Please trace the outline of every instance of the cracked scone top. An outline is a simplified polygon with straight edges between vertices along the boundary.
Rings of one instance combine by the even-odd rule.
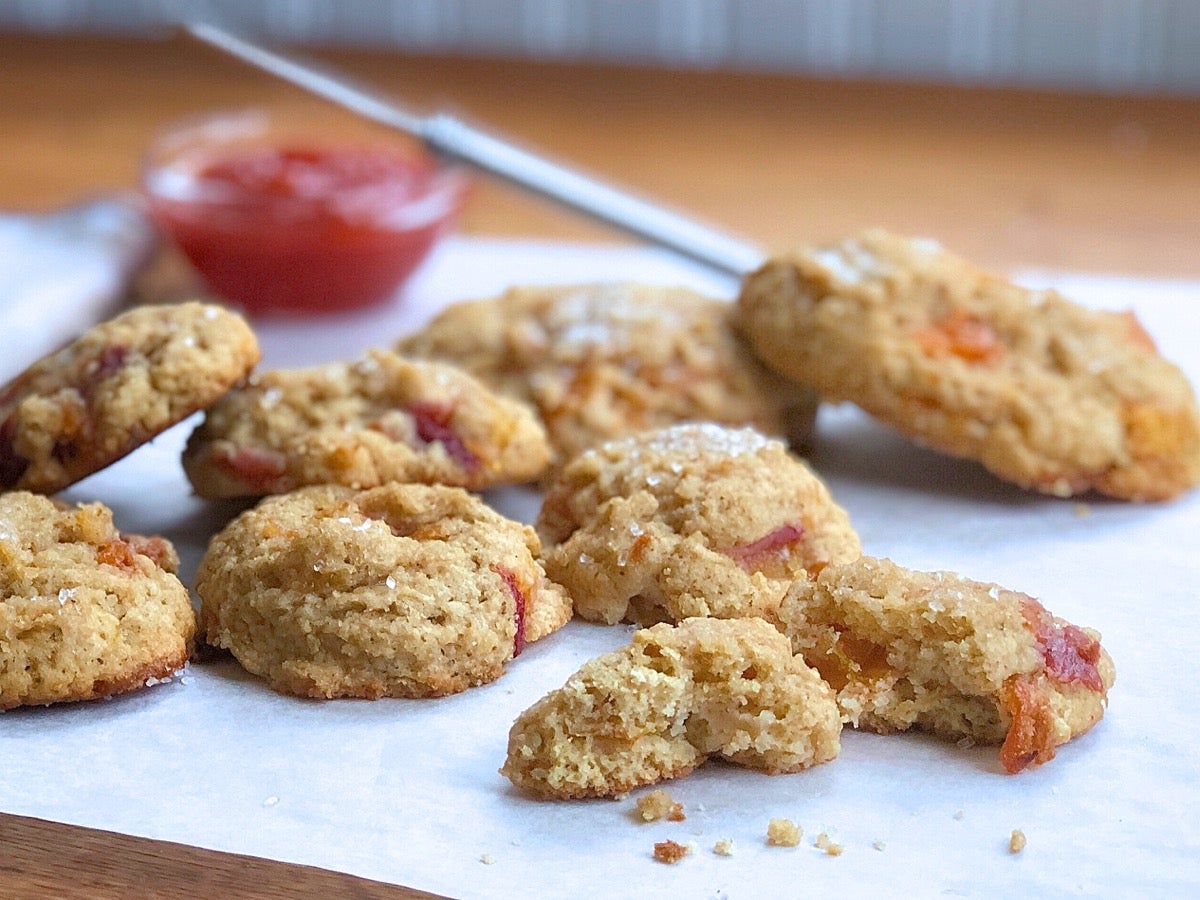
[[[19,488],[50,495],[111,464],[167,428],[214,402],[243,378],[260,359],[256,338],[243,318],[212,304],[190,302],[178,305],[137,307],[95,326],[64,348],[44,357],[0,389],[0,489]]]
[[[544,421],[559,465],[606,440],[683,421],[708,421],[751,426],[766,433],[783,436],[799,447],[808,440],[817,403],[814,392],[780,377],[761,364],[730,325],[731,304],[683,288],[622,283],[513,288],[498,297],[452,305],[423,330],[399,343],[400,352],[454,362],[504,394],[532,403]]]
[[[266,679],[277,691],[308,697],[426,697],[447,695],[500,677],[504,666],[526,645],[560,628],[572,616],[569,598],[545,576],[535,557],[539,544],[532,529],[503,517],[461,488],[395,483],[361,491],[333,485],[313,486],[266,499],[236,518],[212,540],[196,576],[202,634],[209,644],[229,650],[247,670]]]
[[[538,476],[548,463],[549,449],[542,426],[525,405],[497,395],[469,375],[447,364],[402,359],[389,351],[372,350],[355,361],[259,373],[214,405],[188,440],[182,463],[197,493],[205,497],[250,497],[282,493],[304,485],[328,483],[366,489],[393,481],[449,484],[479,490],[500,484],[524,482]]]
[[[175,575],[178,559],[171,544],[162,538],[120,534],[113,525],[111,510],[97,502],[68,507],[37,494],[17,490],[0,496],[0,708],[95,699],[129,691],[169,676],[187,663],[196,622],[188,591]]]
[[[831,689],[790,648],[787,639],[763,619],[688,619],[678,625],[661,624],[635,632],[629,646],[588,661],[560,687],[521,714],[510,730],[506,761],[500,771],[517,786],[541,797],[562,799],[617,796],[641,786],[687,774],[711,756],[772,774],[797,772],[838,756],[841,725]]]
[[[746,278],[737,306],[737,324],[766,363],[832,401],[851,401],[908,436],[943,452],[979,461],[995,475],[1026,488],[1062,497],[1093,490],[1129,501],[1169,499],[1200,482],[1200,419],[1192,387],[1179,369],[1161,356],[1133,314],[1086,310],[1053,291],[1031,291],[979,269],[930,241],[870,231],[834,246],[809,249],[774,259]]]
[[[750,429],[706,423],[677,425],[609,442],[569,462],[549,485],[536,525],[545,547],[543,557],[548,575],[569,590],[579,616],[604,623],[674,621],[695,616],[771,616],[791,581],[833,562],[856,558],[862,549],[845,511],[833,501],[822,481],[780,442]]]
[[[814,580],[795,582],[779,609],[780,624],[793,646],[834,687],[844,720],[853,726],[882,733],[918,728],[947,737],[1001,745],[1000,760],[1009,773],[1054,758],[1056,747],[1087,731],[1101,719],[1115,675],[1114,665],[1095,632],[1054,617],[1034,598],[991,584],[977,582],[949,572],[921,572],[904,568],[886,559],[863,557],[850,563],[826,567]]]

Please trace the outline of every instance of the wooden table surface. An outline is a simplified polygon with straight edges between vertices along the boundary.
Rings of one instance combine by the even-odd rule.
[[[422,109],[446,108],[545,152],[773,248],[836,237],[873,225],[931,236],[986,265],[1003,269],[1042,267],[1169,277],[1200,278],[1200,99],[1126,98],[819,81],[781,76],[668,72],[651,69],[418,57],[341,50],[319,54]],[[344,127],[340,114],[242,66],[182,40],[147,42],[65,39],[0,34],[0,209],[45,210],[97,192],[136,185],[139,155],[153,135],[172,119],[220,108],[263,105],[310,119],[318,130]],[[403,898],[429,895],[338,874],[0,814],[0,894],[21,898],[190,896]],[[469,234],[611,241],[612,231],[500,184],[479,183],[461,226]]]

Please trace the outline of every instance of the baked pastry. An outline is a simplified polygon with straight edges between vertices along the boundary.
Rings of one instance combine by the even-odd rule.
[[[500,771],[517,786],[541,797],[564,799],[617,796],[638,787],[687,774],[711,756],[772,774],[796,772],[835,758],[839,751],[841,723],[831,689],[789,647],[787,639],[762,619],[688,619],[676,626],[664,623],[635,632],[629,646],[586,662],[560,689],[550,693],[520,715],[510,730],[506,760]]]
[[[356,361],[258,373],[211,408],[189,439],[182,462],[195,491],[204,498],[251,497],[282,493],[304,485],[331,483],[364,489],[394,481],[449,484],[478,490],[499,484],[528,481],[541,473],[550,457],[544,431],[531,411],[522,404],[495,395],[476,380],[448,364],[408,361],[388,351],[372,350]]]
[[[608,442],[568,463],[548,488],[536,525],[545,547],[543,560],[549,577],[568,588],[580,617],[604,623],[674,621],[696,616],[771,616],[792,579],[816,572],[829,563],[856,558],[862,549],[845,511],[834,503],[822,481],[780,442],[752,430],[708,423],[678,425]]]
[[[856,727],[885,734],[916,727],[949,738],[1001,744],[1000,760],[1008,773],[1054,758],[1056,747],[1087,731],[1101,719],[1116,671],[1096,632],[1072,625],[1051,615],[1038,601],[1027,595],[946,572],[921,572],[905,569],[886,559],[863,557],[853,562],[826,567],[814,580],[795,582],[779,610],[781,626],[794,648],[833,686],[844,721]]]
[[[434,697],[453,693],[500,677],[504,664],[533,642],[561,627],[571,616],[569,597],[547,580],[535,557],[539,545],[532,529],[502,517],[465,490],[444,486],[394,483],[362,491],[334,485],[313,486],[264,500],[236,518],[213,538],[196,574],[202,634],[209,644],[229,650],[248,671],[264,678],[279,692],[309,697]]]
[[[1178,368],[1161,357],[1132,313],[1088,311],[1052,291],[1032,291],[982,271],[933,242],[871,231],[835,246],[810,249],[772,260],[746,278],[737,306],[739,326],[768,365],[834,401],[849,400],[910,437],[946,453],[976,460],[998,476],[1026,488],[1065,497],[1092,490],[1127,500],[1168,500],[1200,481],[1200,418],[1191,386]]]
[[[134,308],[94,327],[66,347],[39,360],[0,389],[0,487],[52,494],[111,464],[162,431],[215,401],[248,373],[260,357],[257,341],[244,319],[211,303],[189,302],[176,305]]]
[[[0,495],[0,709],[94,699],[130,691],[170,676],[186,664],[197,624],[188,591],[175,575],[179,557],[166,539],[122,534],[114,527],[110,510],[98,502],[69,507],[38,494],[18,490]]]
[[[809,437],[817,404],[814,392],[775,375],[757,360],[730,326],[730,304],[684,288],[620,283],[513,288],[498,297],[450,306],[422,331],[400,342],[401,353],[455,362],[503,394],[531,403],[544,421],[559,465],[605,440],[684,421],[704,421],[751,426],[802,447]]]

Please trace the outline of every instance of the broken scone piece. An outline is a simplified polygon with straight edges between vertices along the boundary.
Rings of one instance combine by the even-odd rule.
[[[862,547],[845,511],[834,502],[822,480],[779,441],[751,429],[704,423],[676,425],[612,441],[579,456],[565,467],[549,487],[536,525],[545,547],[547,575],[567,588],[581,618],[611,624],[625,620],[646,624],[698,616],[770,618],[792,580],[820,570],[825,564],[857,558]]]
[[[16,491],[0,495],[0,708],[96,699],[133,690],[169,677],[187,662],[197,622],[187,590],[176,576],[178,560],[174,547],[164,538],[121,534],[114,526],[110,509],[97,502],[70,507],[30,492]]]
[[[238,517],[214,537],[199,567],[195,588],[202,600],[201,623],[207,643],[229,650],[248,671],[266,678],[277,691],[307,697],[432,697],[453,693],[499,678],[505,665],[529,643],[559,629],[572,615],[568,596],[547,580],[535,557],[539,547],[533,529],[501,516],[465,490],[439,485],[391,484],[362,491],[332,485],[314,486],[267,499]]]
[[[795,649],[833,686],[844,721],[858,728],[884,733],[920,728],[948,738],[1001,744],[1000,761],[1009,773],[1052,759],[1058,746],[1087,731],[1101,719],[1116,672],[1096,633],[1055,618],[1033,597],[947,572],[920,572],[903,568],[886,559],[863,557],[853,562],[827,567],[812,581],[796,581],[779,609],[782,626]]]
[[[984,271],[927,239],[910,239],[875,229],[832,246],[811,248],[774,259],[745,279],[737,307],[739,326],[766,364],[833,401],[850,401],[919,442],[949,454],[979,461],[994,474],[1020,486],[1063,497],[1091,490],[1127,500],[1168,500],[1200,482],[1200,415],[1191,385],[1178,367],[1164,359],[1132,313],[1087,310],[1051,290],[1031,290]]]
[[[202,424],[192,433],[183,455],[183,466],[197,494],[207,498],[252,497],[281,493],[310,484],[339,484],[356,488],[374,487],[393,481],[448,484],[475,490],[530,480],[543,472],[550,455],[543,428],[527,406],[496,395],[470,376],[446,364],[409,361],[386,351],[372,350],[357,360],[299,369],[275,370],[256,374],[209,409]]]
[[[772,774],[794,772],[833,759],[839,751],[841,722],[832,691],[801,658],[792,654],[786,638],[764,620],[695,618],[674,626],[664,623],[636,632],[629,646],[586,662],[567,682],[520,715],[510,731],[507,758],[500,771],[517,786],[542,797],[563,799],[614,796],[669,778],[683,776],[712,756]]]

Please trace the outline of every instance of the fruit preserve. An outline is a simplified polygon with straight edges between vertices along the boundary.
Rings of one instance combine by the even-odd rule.
[[[215,293],[253,313],[272,311],[331,311],[362,307],[392,298],[456,215],[462,198],[463,179],[421,152],[369,145],[228,140],[212,119],[164,150],[146,168],[144,185],[152,216],[183,252]],[[253,119],[232,119],[232,133],[240,137]]]

